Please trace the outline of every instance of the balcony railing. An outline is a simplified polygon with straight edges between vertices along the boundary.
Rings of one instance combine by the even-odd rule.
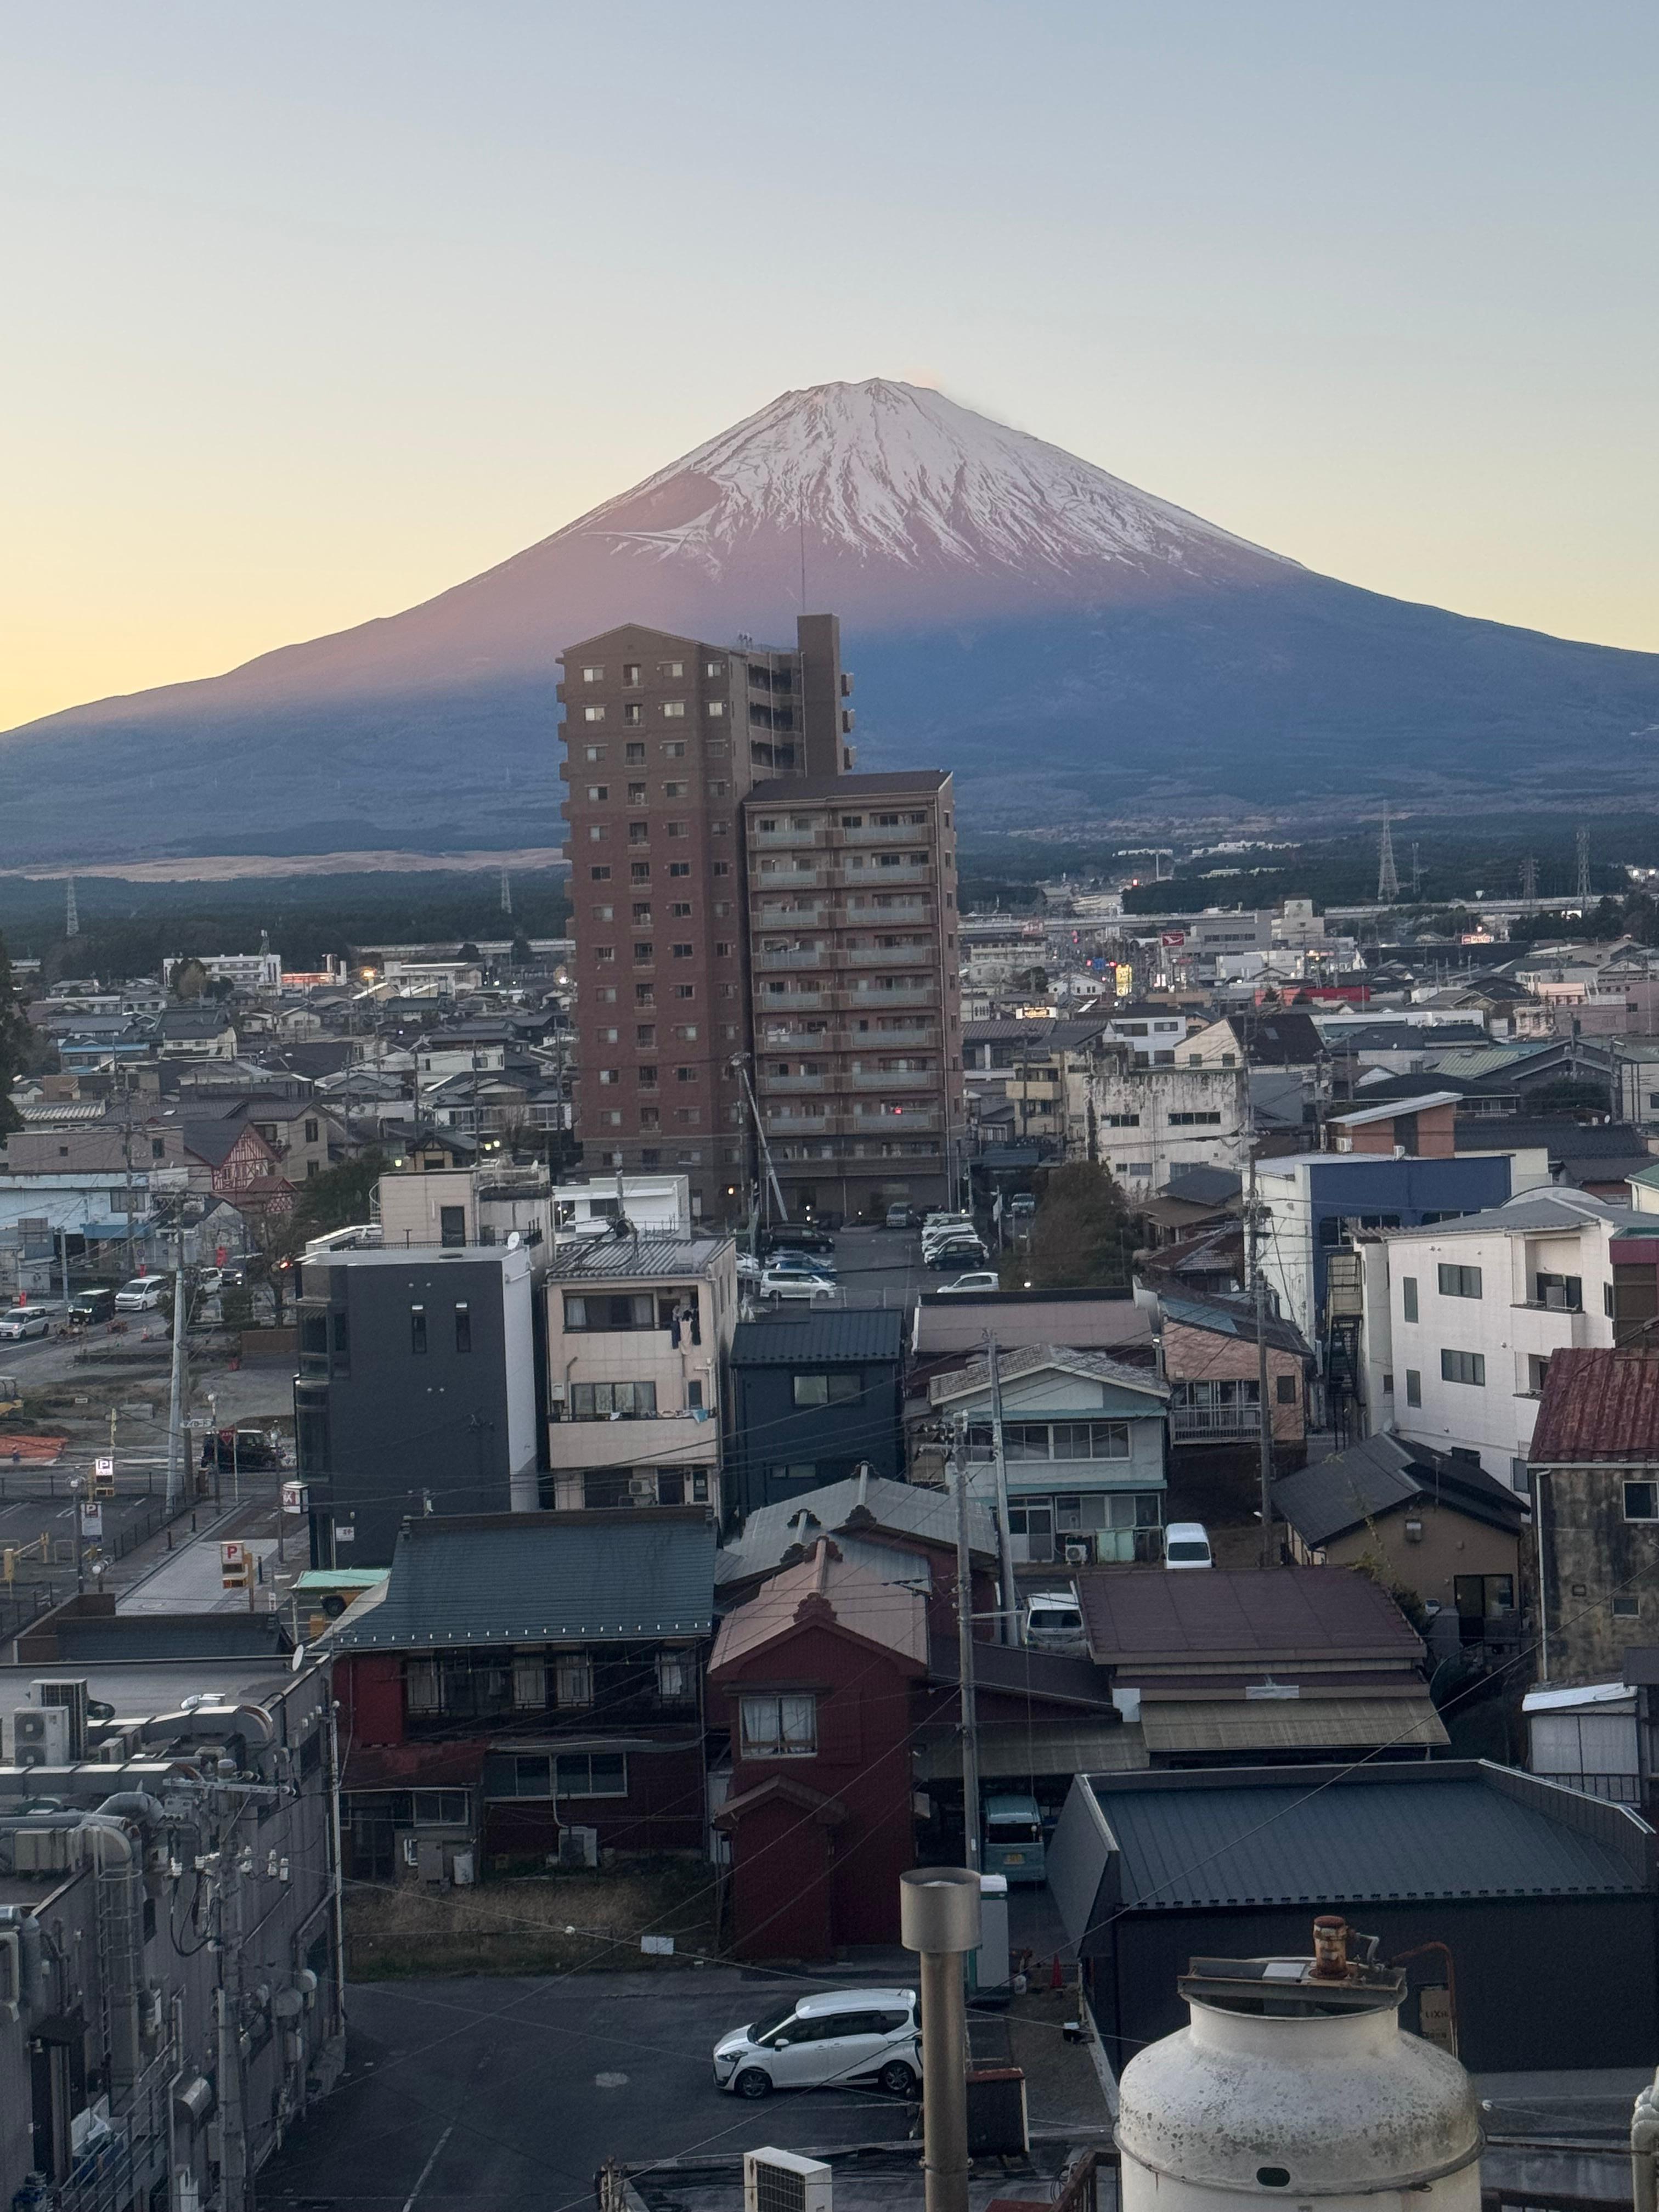
[[[932,946],[925,940],[918,943],[888,945],[871,944],[850,945],[842,948],[842,957],[849,967],[866,967],[872,965],[910,966],[924,970],[932,966],[934,956]]]
[[[861,1012],[937,1004],[939,986],[930,978],[880,987],[867,980],[850,983],[846,993],[847,1000]]]
[[[1260,1409],[1256,1404],[1198,1407],[1171,1405],[1170,1416],[1174,1439],[1209,1440],[1257,1437],[1261,1431]]]
[[[830,947],[812,945],[787,949],[757,950],[753,957],[753,965],[757,969],[771,970],[794,969],[826,969],[832,964]]]
[[[823,1092],[830,1085],[830,1079],[823,1074],[797,1074],[786,1077],[769,1075],[762,1076],[759,1089],[763,1098],[778,1095]]]
[[[938,1088],[942,1079],[939,1070],[892,1071],[861,1071],[852,1073],[849,1079],[853,1088],[862,1091],[926,1091]]]

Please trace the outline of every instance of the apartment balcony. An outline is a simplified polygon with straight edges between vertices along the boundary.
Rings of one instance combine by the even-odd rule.
[[[1178,1404],[1170,1406],[1171,1435],[1176,1443],[1222,1442],[1258,1438],[1261,1432],[1260,1408],[1255,1405],[1207,1406],[1183,1406]]]
[[[840,995],[847,1006],[860,1014],[898,1010],[908,1006],[936,1006],[939,991],[937,982],[931,979],[896,983],[884,988],[866,981],[852,984]]]
[[[862,968],[872,966],[908,966],[926,970],[933,965],[937,957],[934,947],[926,941],[917,944],[894,945],[868,945],[842,947],[842,958],[849,968]]]
[[[829,927],[840,917],[837,904],[825,898],[790,902],[780,898],[758,904],[754,913],[755,927],[766,933]]]
[[[550,1462],[554,1473],[609,1469],[634,1465],[648,1466],[656,1462],[683,1468],[714,1466],[720,1458],[720,1423],[716,1419],[686,1414],[612,1419],[552,1421],[547,1426]]]
[[[862,1070],[851,1073],[846,1079],[855,1091],[890,1092],[929,1091],[938,1090],[943,1079],[939,1070],[876,1071]]]
[[[929,1108],[912,1108],[907,1105],[901,1110],[884,1111],[867,1106],[860,1106],[853,1118],[854,1127],[861,1134],[878,1134],[897,1138],[936,1131],[941,1125],[941,1116],[936,1109]]]
[[[898,863],[853,872],[843,875],[842,880],[851,888],[877,890],[908,884],[932,884],[936,872],[930,864]]]
[[[836,881],[830,868],[808,863],[787,867],[779,866],[763,869],[752,865],[750,872],[751,896],[757,896],[771,892],[784,892],[806,889],[829,888]]]
[[[759,1097],[763,1100],[777,1096],[823,1093],[830,1087],[831,1079],[823,1074],[809,1075],[800,1074],[786,1077],[762,1076],[757,1085]]]
[[[752,956],[752,967],[758,971],[799,969],[828,970],[835,964],[830,946],[814,945],[781,950],[756,950]]]
[[[912,846],[926,844],[928,835],[927,825],[920,823],[877,826],[868,823],[859,828],[836,827],[834,842],[842,845],[856,846],[903,844]]]

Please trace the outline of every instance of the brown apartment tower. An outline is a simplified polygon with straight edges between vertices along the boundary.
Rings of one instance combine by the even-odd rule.
[[[884,1195],[931,1197],[948,1184],[962,1125],[959,1021],[956,989],[954,839],[948,778],[852,775],[850,680],[842,670],[837,617],[801,617],[794,649],[712,644],[629,623],[568,648],[562,657],[573,933],[576,945],[577,1127],[589,1171],[684,1171],[696,1216],[712,1222],[740,1219],[762,1169],[747,1085],[752,1082],[788,1212],[866,1210]],[[844,829],[873,785],[888,792],[858,830]],[[929,1103],[914,1078],[930,1052],[939,1097]],[[860,1023],[926,1014],[932,1018],[902,1034]],[[891,946],[902,935],[911,950],[900,962]]]

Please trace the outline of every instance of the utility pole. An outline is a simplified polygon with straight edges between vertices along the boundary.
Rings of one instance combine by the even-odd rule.
[[[1001,1609],[999,1641],[1005,1644],[1019,1642],[1016,1589],[1012,1562],[998,1344],[993,1335],[988,1344],[988,1364],[989,1382]]]
[[[968,1457],[963,1433],[959,1427],[953,1431],[953,1455],[957,1504],[957,1595],[965,1864],[977,1875],[981,1867],[979,1786],[974,1658],[971,1558],[969,1531]]]
[[[1260,1474],[1261,1528],[1261,1565],[1265,1570],[1276,1565],[1275,1550],[1272,1536],[1273,1517],[1271,1491],[1273,1476],[1272,1413],[1269,1399],[1269,1368],[1267,1338],[1267,1298],[1265,1274],[1258,1268],[1255,1280],[1258,1362]]]
[[[179,1511],[185,1502],[185,1432],[181,1425],[185,1418],[186,1394],[185,1349],[188,1317],[183,1258],[184,1231],[181,1224],[177,1230],[176,1261],[173,1278],[173,1334],[168,1444],[167,1503],[169,1516]]]

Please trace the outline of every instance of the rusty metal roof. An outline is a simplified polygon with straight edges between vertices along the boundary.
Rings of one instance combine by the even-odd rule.
[[[1551,1356],[1529,1455],[1533,1465],[1572,1465],[1601,1462],[1625,1464],[1659,1463],[1659,1351],[1565,1347]]]

